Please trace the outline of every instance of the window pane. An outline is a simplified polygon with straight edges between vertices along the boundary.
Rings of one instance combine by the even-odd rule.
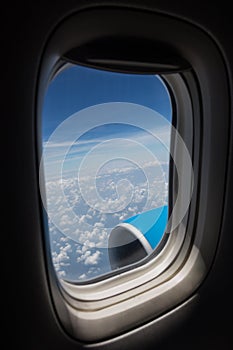
[[[153,252],[160,242],[166,227],[168,212],[168,193],[171,121],[172,117],[171,101],[167,88],[160,77],[151,75],[143,75],[123,74],[92,69],[84,67],[67,65],[50,83],[44,101],[42,121],[44,179],[46,191],[46,208],[48,215],[48,220],[51,252],[55,269],[59,278],[69,281],[83,282],[105,274],[113,270],[139,261]]]

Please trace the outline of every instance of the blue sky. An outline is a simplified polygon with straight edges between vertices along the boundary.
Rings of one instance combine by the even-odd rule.
[[[57,127],[72,115],[91,106],[110,102],[133,103],[151,108],[160,114],[168,121],[170,121],[172,112],[171,107],[170,97],[164,83],[159,77],[152,75],[137,75],[116,73],[97,70],[79,66],[70,66],[56,76],[50,84],[45,97],[43,110],[42,127],[43,142],[46,142]],[[70,148],[64,160],[64,171],[72,167],[70,160],[75,159],[76,163],[81,161],[84,155],[100,142],[111,139],[122,138],[121,146],[123,153],[125,149],[123,139],[143,140],[143,144],[147,147],[151,149],[153,153],[160,155],[161,159],[166,158],[168,154],[162,155],[164,152],[162,145],[155,142],[155,138],[145,131],[135,126],[131,125],[115,123],[109,117],[109,124],[105,124],[97,127],[89,128],[87,132],[83,133]],[[61,152],[61,148],[68,142],[63,142],[59,141],[50,145],[52,148],[49,155],[49,166],[51,175],[53,171],[53,164],[59,159]],[[157,134],[163,126],[168,132],[166,125],[159,125],[159,120],[152,121],[149,129],[155,129]],[[85,120],[80,119],[80,123],[84,124]],[[71,126],[68,132],[73,131]]]
[[[43,109],[42,130],[43,140],[46,141],[58,125],[67,118],[78,111],[93,105],[110,102],[127,102],[139,104],[153,109],[170,121],[172,112],[171,109],[170,97],[163,83],[160,78],[153,75],[137,75],[109,72],[78,66],[71,66],[60,73],[50,84],[45,97]],[[101,131],[93,131],[89,133],[89,138],[93,138],[101,136]],[[114,126],[112,133],[119,133],[120,129]],[[105,132],[103,127],[102,132]]]

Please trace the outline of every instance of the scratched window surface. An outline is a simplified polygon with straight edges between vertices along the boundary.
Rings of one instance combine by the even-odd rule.
[[[150,254],[156,249],[164,234],[168,217],[168,192],[171,126],[172,122],[172,109],[170,96],[165,84],[159,76],[115,73],[78,66],[67,65],[51,82],[45,95],[42,118],[43,166],[43,180],[45,184],[45,195],[43,201],[47,213],[51,254],[53,263],[58,277],[67,281],[82,282],[104,275],[117,268],[139,261]],[[110,255],[117,251],[115,256]]]

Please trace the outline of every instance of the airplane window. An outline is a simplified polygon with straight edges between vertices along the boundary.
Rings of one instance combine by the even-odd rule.
[[[87,343],[101,341],[104,347],[112,337],[134,335],[138,327],[150,321],[157,322],[159,317],[192,298],[212,264],[216,251],[221,226],[227,158],[215,156],[222,152],[226,154],[228,140],[225,134],[229,128],[227,118],[219,120],[219,115],[227,115],[229,106],[225,67],[220,51],[210,37],[196,27],[179,19],[146,11],[110,8],[98,8],[78,12],[72,15],[59,25],[47,43],[42,57],[38,80],[37,118],[38,154],[38,177],[41,197],[45,254],[49,287],[58,318],[69,335]],[[217,188],[210,175],[217,171],[220,184]],[[216,73],[220,90],[215,90]],[[220,99],[215,95],[221,91]],[[192,42],[186,38],[192,36]],[[216,168],[216,158],[219,164]]]
[[[43,200],[47,211],[50,246],[53,264],[58,277],[69,282],[84,282],[109,273],[117,269],[131,265],[155,253],[164,236],[168,219],[170,143],[172,120],[172,106],[169,92],[162,78],[156,75],[128,74],[99,70],[70,64],[66,64],[55,76],[48,87],[44,101],[42,116],[43,162],[45,189],[46,196]]]

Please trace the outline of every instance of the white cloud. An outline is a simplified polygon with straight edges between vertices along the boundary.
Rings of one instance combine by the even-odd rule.
[[[58,270],[58,274],[60,278],[66,277],[66,272],[64,270],[60,270],[59,272]]]
[[[101,255],[100,251],[97,251],[93,254],[88,256],[85,260],[84,264],[87,265],[97,265],[100,257],[100,253]]]
[[[86,265],[97,265],[100,258],[101,253],[98,250],[93,253],[84,246],[85,247],[81,249],[83,250],[78,250],[77,252],[82,254],[77,258],[77,261],[78,263],[83,262],[85,266]]]

